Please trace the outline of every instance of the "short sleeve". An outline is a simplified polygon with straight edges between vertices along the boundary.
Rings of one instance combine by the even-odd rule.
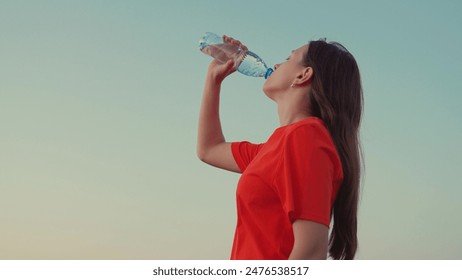
[[[245,141],[241,141],[243,142],[235,142],[231,143],[231,147],[233,156],[235,160],[241,171],[242,172],[244,172],[247,167],[250,163],[253,160],[260,150],[262,148],[263,144],[255,144]]]
[[[340,162],[334,146],[327,129],[319,126],[311,125],[297,127],[297,128],[286,135],[283,144],[279,166],[276,171],[274,182],[284,208],[291,222],[297,219],[302,219],[309,220],[323,224],[329,228],[330,224],[331,208],[336,191],[338,182],[335,178],[336,170]]]

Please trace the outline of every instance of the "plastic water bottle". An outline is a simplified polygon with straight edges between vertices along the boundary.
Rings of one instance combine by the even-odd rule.
[[[226,63],[231,57],[235,62],[235,66],[239,72],[248,76],[259,77],[265,77],[265,79],[269,77],[273,71],[273,69],[269,68],[259,56],[250,51],[245,51],[235,45],[224,42],[222,37],[210,32],[206,32],[206,33],[199,42],[199,47],[202,52],[213,57],[222,63]]]

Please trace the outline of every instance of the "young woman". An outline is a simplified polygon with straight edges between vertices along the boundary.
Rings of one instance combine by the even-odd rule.
[[[340,44],[317,40],[294,50],[285,62],[275,65],[273,74],[264,82],[263,90],[268,97],[277,103],[280,125],[263,145],[246,142],[226,142],[222,131],[219,114],[219,98],[221,84],[226,77],[236,71],[232,61],[221,65],[216,59],[209,64],[199,118],[197,154],[201,160],[213,166],[242,174],[237,187],[237,223],[231,255],[231,259],[326,259],[329,254],[332,259],[353,259],[357,249],[357,214],[361,167],[361,157],[359,137],[359,129],[362,113],[363,99],[359,69],[353,56]],[[238,41],[224,35],[224,41],[247,49]],[[333,227],[329,237],[330,218],[333,217]]]

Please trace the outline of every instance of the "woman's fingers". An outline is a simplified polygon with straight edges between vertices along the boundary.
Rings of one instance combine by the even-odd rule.
[[[248,48],[240,42],[240,41],[228,36],[224,35],[223,38],[224,42],[225,42],[235,45],[239,46],[240,48],[246,51],[248,50]]]

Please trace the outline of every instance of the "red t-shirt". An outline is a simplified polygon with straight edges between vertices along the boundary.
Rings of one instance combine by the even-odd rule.
[[[294,242],[292,223],[297,219],[309,220],[323,224],[329,227],[332,207],[339,187],[343,178],[342,165],[334,144],[327,129],[322,121],[315,117],[310,117],[295,123],[277,128],[265,144],[252,144],[248,142],[234,142],[231,146],[234,158],[242,172],[237,189],[237,223],[231,255],[231,259],[288,259],[292,250]]]

